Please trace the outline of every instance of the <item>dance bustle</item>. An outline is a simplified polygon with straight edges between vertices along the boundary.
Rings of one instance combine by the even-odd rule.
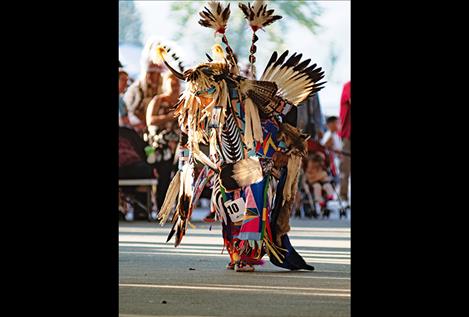
[[[310,61],[310,58],[300,63],[303,54],[294,53],[286,62],[285,60],[289,52],[287,49],[277,60],[278,53],[274,52],[271,57],[261,78],[261,81],[268,81],[275,82],[278,87],[278,95],[290,103],[296,106],[300,104],[310,96],[322,89],[325,82],[318,82],[324,77],[324,73],[321,68],[316,68],[316,64],[307,67]]]

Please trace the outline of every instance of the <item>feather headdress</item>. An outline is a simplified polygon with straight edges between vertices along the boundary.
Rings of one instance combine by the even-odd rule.
[[[184,68],[183,63],[176,51],[174,43],[169,43],[161,41],[155,38],[151,38],[146,42],[144,47],[142,51],[141,61],[141,65],[142,69],[147,68],[149,63],[153,65],[157,66],[161,65],[162,68],[161,71],[164,71],[163,60],[160,56],[159,51],[164,50],[166,60],[171,62],[177,64],[177,67],[181,73],[184,72]]]

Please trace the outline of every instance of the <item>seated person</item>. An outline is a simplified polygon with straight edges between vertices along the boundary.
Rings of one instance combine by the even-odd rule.
[[[330,162],[330,166],[331,172],[334,178],[335,183],[338,183],[339,179],[339,175],[338,174],[340,162],[338,153],[339,155],[342,150],[342,143],[340,138],[338,134],[339,130],[339,124],[338,117],[334,116],[329,116],[326,121],[327,126],[327,130],[320,142],[323,146],[329,150],[328,157]]]
[[[146,179],[153,178],[153,168],[138,154],[130,137],[133,131],[127,128],[120,128],[121,130],[119,137],[119,179]],[[126,221],[132,221],[134,218],[134,207],[125,199],[128,195],[135,196],[140,195],[142,191],[140,188],[132,186],[126,186],[119,190],[119,209],[124,214]],[[126,133],[128,137],[123,137]],[[136,134],[135,134],[136,138],[140,137]],[[140,140],[132,140],[136,142]]]
[[[119,135],[119,179],[144,179],[153,178],[153,171],[150,165],[147,164],[136,151],[132,145],[130,140]]]
[[[333,188],[331,184],[331,177],[329,177],[324,167],[324,162],[323,157],[317,154],[308,159],[305,174],[305,180],[306,184],[310,189],[312,188],[314,202],[319,205],[316,206],[316,210],[320,210],[325,207],[328,200],[332,200],[334,192]],[[322,194],[323,190],[326,192],[326,201]]]

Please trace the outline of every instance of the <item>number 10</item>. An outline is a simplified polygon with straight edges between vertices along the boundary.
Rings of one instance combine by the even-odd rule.
[[[238,212],[239,212],[239,208],[237,204],[234,204],[230,205],[227,207],[228,211],[230,214],[234,214]]]

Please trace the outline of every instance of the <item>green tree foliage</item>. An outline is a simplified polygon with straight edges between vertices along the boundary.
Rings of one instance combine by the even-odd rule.
[[[142,25],[140,13],[138,11],[135,6],[134,1],[119,1],[119,42],[121,43],[142,44]]]

